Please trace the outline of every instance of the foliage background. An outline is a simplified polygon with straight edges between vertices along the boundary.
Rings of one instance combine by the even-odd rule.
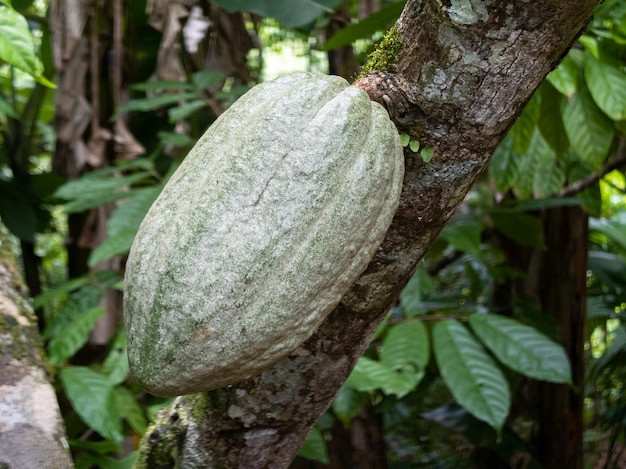
[[[623,391],[626,343],[624,324],[626,269],[625,145],[626,99],[626,5],[609,0],[601,6],[585,34],[535,94],[482,177],[416,273],[370,347],[301,451],[302,456],[336,465],[361,451],[379,467],[464,467],[470,457],[477,467],[523,460],[529,468],[538,463],[537,436],[543,417],[536,414],[542,394],[536,380],[562,383],[559,393],[574,392],[584,398],[585,442],[590,458],[602,452],[601,465],[617,468],[623,441],[626,408]],[[61,2],[2,1],[0,9],[0,218],[15,238],[56,382],[77,467],[127,467],[132,462],[137,441],[165,400],[144,393],[128,375],[120,307],[124,260],[142,218],[185,153],[208,125],[251,85],[297,68],[336,73],[352,79],[383,33],[397,18],[405,2],[314,1],[287,8],[280,2],[241,2],[199,2],[195,11],[174,2],[158,8],[156,4],[113,2],[86,13],[94,55],[110,59],[88,64],[87,80],[100,86],[83,91],[91,110],[84,126],[73,120],[81,101],[66,101],[67,90],[51,91],[55,73],[72,73],[71,63],[58,63],[50,29]],[[572,278],[583,279],[584,293],[570,289],[583,315],[564,318],[581,324],[581,343],[569,343],[554,311],[545,307],[545,274],[536,268],[543,253],[568,244],[572,234],[558,225],[558,214],[567,213],[585,228],[585,249]],[[418,153],[420,143],[407,138],[405,143]],[[167,16],[177,20],[180,30],[161,20]],[[346,445],[353,450],[349,457],[340,453]],[[586,382],[575,376],[584,366]],[[126,33],[122,44],[115,34]],[[549,274],[559,277],[558,265]]]

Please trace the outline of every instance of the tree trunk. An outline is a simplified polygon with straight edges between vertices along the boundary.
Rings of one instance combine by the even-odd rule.
[[[2,351],[0,361],[0,467],[19,468],[69,468],[73,466],[55,392],[43,367],[41,342],[35,317],[10,248],[11,244],[4,226],[0,225],[0,332]]]
[[[407,150],[405,178],[400,206],[386,238],[369,267],[313,336],[291,355],[254,379],[212,392],[177,398],[173,405],[161,412],[143,439],[138,467],[170,467],[287,468],[318,417],[324,412],[415,269],[419,261],[487,163],[490,156],[545,75],[556,66],[590,18],[597,1],[548,0],[541,2],[514,1],[505,3],[453,2],[449,8],[434,0],[409,0],[397,25],[384,42],[386,48],[374,57],[370,71],[356,83],[368,92],[373,99],[385,105],[398,128],[434,151],[434,158],[428,164]]]
[[[536,458],[547,468],[558,467],[582,469],[584,378],[584,327],[586,323],[586,293],[588,238],[588,217],[581,207],[564,207],[546,211],[544,219],[546,249],[540,253],[540,269],[536,289],[543,312],[549,315],[556,327],[559,341],[565,348],[572,366],[573,386],[543,382],[537,383],[536,395],[539,411],[537,432],[533,440]]]

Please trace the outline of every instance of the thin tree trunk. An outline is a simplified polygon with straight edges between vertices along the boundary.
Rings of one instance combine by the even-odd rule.
[[[544,219],[546,248],[541,254],[541,270],[536,287],[543,311],[548,314],[556,326],[559,342],[564,346],[572,366],[573,386],[543,382],[538,383],[536,397],[539,407],[537,433],[533,441],[537,459],[547,468],[558,467],[582,469],[584,379],[584,327],[586,323],[586,295],[588,236],[588,216],[581,207],[562,207],[546,211]]]
[[[369,267],[313,336],[293,354],[252,380],[212,392],[181,397],[161,413],[143,439],[138,467],[174,467],[283,468],[289,465],[312,426],[327,407],[415,269],[419,261],[487,163],[491,155],[545,75],[559,62],[589,19],[597,1],[548,0],[541,2],[452,3],[456,8],[444,8],[441,2],[409,0],[397,25],[397,35],[390,35],[386,52],[380,55],[371,72],[356,83],[385,106],[398,128],[434,151],[434,158],[427,164],[409,151],[406,155],[406,173],[400,206],[386,238]]]

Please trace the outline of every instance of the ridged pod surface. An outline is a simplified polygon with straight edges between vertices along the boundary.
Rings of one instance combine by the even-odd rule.
[[[397,130],[382,107],[368,99],[367,94],[338,77],[298,72],[256,86],[243,96],[208,129],[181,164],[145,217],[132,247],[126,268],[124,306],[131,374],[152,394],[173,396],[223,387],[256,375],[290,353],[310,337],[368,265],[386,233],[398,205],[404,169],[402,148]]]

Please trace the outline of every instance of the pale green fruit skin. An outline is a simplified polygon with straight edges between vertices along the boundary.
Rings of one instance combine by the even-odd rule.
[[[128,258],[125,281],[124,309],[131,374],[151,393],[166,397],[220,388],[254,376],[292,352],[314,332],[364,270],[380,245],[397,209],[404,170],[402,148],[396,128],[381,105],[371,102],[366,94],[341,78],[300,72],[258,85],[243,96],[207,130],[173,175],[143,221]]]

